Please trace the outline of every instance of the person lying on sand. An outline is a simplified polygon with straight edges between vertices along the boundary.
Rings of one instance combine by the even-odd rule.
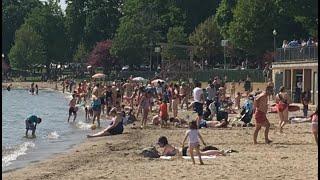
[[[162,149],[163,147],[163,150],[162,155],[165,156],[174,156],[179,153],[178,149],[177,149],[173,146],[169,144],[167,138],[165,136],[162,136],[158,139],[158,143],[157,143]]]
[[[124,129],[123,124],[123,116],[122,112],[120,112],[118,113],[116,108],[112,108],[110,111],[110,115],[113,117],[112,120],[111,124],[106,128],[102,131],[92,135],[87,135],[87,138],[97,137],[113,135],[120,134],[122,134]]]
[[[225,156],[227,151],[215,149],[205,149],[205,148],[199,151],[199,152],[201,156]],[[189,147],[187,146],[188,147],[183,147],[181,151],[183,157],[184,156],[190,156]],[[193,151],[193,153],[196,157],[198,155],[197,152],[198,151]],[[228,151],[229,152],[232,150]]]

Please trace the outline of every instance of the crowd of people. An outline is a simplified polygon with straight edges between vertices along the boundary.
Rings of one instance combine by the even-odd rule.
[[[283,40],[282,48],[290,48],[301,47],[314,46],[318,46],[318,44],[317,39],[315,39],[311,37],[309,38],[307,39],[309,40],[302,39],[302,37],[299,41],[295,39],[294,39],[291,41]]]
[[[87,135],[88,139],[89,138],[120,134],[124,132],[124,126],[131,123],[133,128],[143,129],[149,126],[160,126],[160,128],[165,128],[171,125],[178,127],[190,127],[182,144],[188,139],[189,141],[188,148],[194,162],[193,155],[201,156],[201,152],[199,148],[199,139],[205,144],[198,130],[201,128],[223,128],[228,127],[231,121],[230,114],[239,114],[239,121],[246,127],[255,127],[253,139],[253,143],[257,145],[257,137],[261,128],[265,126],[265,143],[272,143],[268,136],[270,127],[267,115],[269,110],[268,101],[275,100],[277,112],[279,115],[279,132],[283,133],[283,127],[289,122],[288,118],[289,106],[292,102],[284,87],[280,87],[280,92],[274,96],[274,84],[270,78],[266,88],[262,91],[258,89],[254,92],[249,76],[244,83],[242,92],[237,92],[235,80],[228,84],[219,77],[214,77],[209,81],[206,88],[202,88],[202,82],[188,83],[184,82],[178,83],[169,82],[159,79],[145,83],[133,80],[131,77],[124,81],[115,81],[111,83],[94,79],[90,81],[83,80],[77,84],[71,80],[66,80],[61,83],[63,93],[68,89],[72,94],[72,98],[69,103],[69,112],[68,123],[72,115],[75,122],[79,108],[83,107],[85,111],[85,120],[92,123],[91,129],[101,128],[101,119],[107,119],[111,120],[111,124],[95,134]],[[30,117],[26,121],[26,129],[35,131],[35,125],[41,122],[41,118]],[[312,115],[312,130],[317,143],[317,112]],[[193,110],[197,115],[195,119],[190,119],[189,115],[182,118],[184,112]],[[221,154],[221,152],[209,150],[207,153]],[[166,151],[171,148],[166,143],[162,143],[162,146],[166,146]],[[203,164],[201,157],[199,157],[200,163]],[[243,105],[241,102],[243,98],[245,98]],[[256,120],[252,124],[252,118]],[[139,120],[141,125],[137,125]],[[32,84],[31,89],[35,86]]]

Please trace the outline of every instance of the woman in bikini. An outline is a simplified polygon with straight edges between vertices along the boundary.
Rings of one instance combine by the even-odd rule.
[[[281,86],[279,90],[280,92],[277,94],[276,99],[276,105],[277,111],[279,115],[280,120],[279,124],[280,132],[281,134],[283,132],[283,128],[286,123],[288,123],[288,107],[291,102],[291,100],[285,89],[285,87]]]
[[[178,90],[179,88],[177,84],[176,83],[173,87],[172,92],[172,103],[173,117],[176,118],[177,118],[178,114],[178,110],[179,98],[179,92]]]
[[[151,108],[151,94],[150,92],[146,92],[145,94],[146,95],[142,97],[140,104],[138,109],[142,109],[143,119],[142,118],[141,128],[144,128],[147,122],[149,112]]]

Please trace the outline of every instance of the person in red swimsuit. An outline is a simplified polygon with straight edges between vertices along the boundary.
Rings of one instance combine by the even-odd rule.
[[[254,116],[256,120],[256,127],[253,138],[254,144],[257,144],[257,137],[260,130],[263,125],[266,129],[265,130],[265,143],[268,144],[272,142],[269,138],[268,136],[270,125],[270,124],[266,116],[266,114],[268,110],[268,97],[271,93],[272,92],[271,89],[273,87],[267,86],[265,91],[258,95],[255,100],[254,103],[254,108],[255,112]]]

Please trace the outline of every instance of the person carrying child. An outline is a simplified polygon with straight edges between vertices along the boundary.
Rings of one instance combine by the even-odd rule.
[[[195,149],[197,154],[198,154],[199,159],[200,163],[200,165],[202,165],[204,164],[202,160],[199,147],[200,147],[199,138],[200,138],[205,147],[206,145],[206,144],[203,139],[198,130],[198,126],[196,121],[191,121],[189,124],[189,130],[186,131],[186,135],[183,141],[182,146],[182,150],[184,147],[185,141],[186,141],[188,137],[188,147],[191,158],[193,162],[194,165],[195,163],[193,150]]]

